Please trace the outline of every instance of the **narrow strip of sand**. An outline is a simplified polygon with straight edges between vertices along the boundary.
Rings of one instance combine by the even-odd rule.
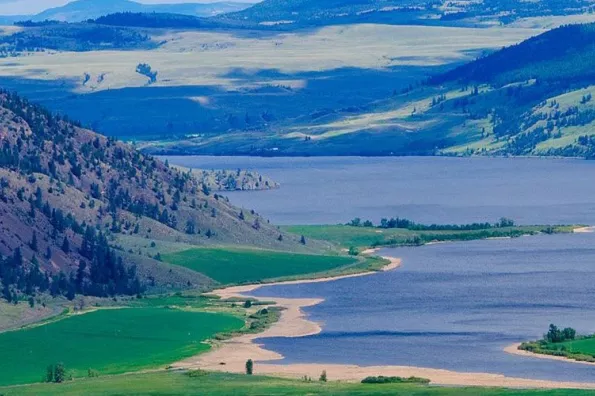
[[[504,348],[504,351],[511,354],[527,357],[544,359],[562,361],[568,363],[574,363],[586,365],[590,365],[595,366],[595,363],[591,362],[580,361],[572,359],[567,358],[562,356],[557,356],[535,353],[528,351],[518,349],[521,343],[515,343]]]
[[[274,306],[283,308],[279,321],[260,334],[246,334],[215,344],[211,351],[174,364],[172,368],[187,369],[198,369],[239,373],[245,372],[245,363],[249,358],[255,362],[254,373],[275,376],[299,379],[305,376],[317,379],[324,369],[327,373],[329,380],[357,382],[368,376],[396,376],[407,377],[414,376],[428,378],[436,385],[455,386],[467,386],[562,389],[566,388],[587,389],[595,389],[595,383],[562,382],[506,377],[502,375],[485,373],[468,373],[445,370],[405,366],[363,366],[340,364],[290,364],[286,365],[274,363],[285,358],[276,352],[267,350],[256,339],[275,337],[301,337],[318,334],[323,330],[319,324],[308,319],[301,309],[320,304],[324,299],[298,299],[267,297],[266,301],[275,302]],[[265,284],[232,287],[218,290],[212,293],[224,299],[254,297],[247,294]],[[325,282],[347,278],[371,275],[377,272],[364,273],[319,279],[284,282],[274,284],[295,284]],[[401,264],[401,259],[383,257],[391,262],[382,271],[397,269]],[[377,250],[367,250],[365,254],[373,254]]]
[[[582,227],[573,229],[573,233],[594,233],[595,231],[595,226],[589,226],[587,227]]]

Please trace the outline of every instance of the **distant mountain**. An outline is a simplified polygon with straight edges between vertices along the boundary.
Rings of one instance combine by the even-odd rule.
[[[529,1],[492,0],[476,1],[424,0],[265,0],[244,10],[224,15],[222,18],[254,22],[266,25],[291,26],[314,26],[351,23],[425,24],[432,25],[438,24],[447,25],[475,25],[485,23],[508,23],[523,17],[582,14],[593,10],[593,3],[589,0],[571,0],[567,1],[551,0]]]
[[[33,16],[23,17],[21,19],[29,19],[35,21],[54,20],[68,22],[78,22],[90,19],[95,19],[105,15],[121,12],[148,13],[154,12],[179,14],[204,17],[208,17],[224,13],[234,12],[247,8],[250,4],[245,3],[227,2],[221,2],[204,4],[200,3],[160,4],[151,5],[143,4],[129,0],[77,0],[60,7],[52,8]]]

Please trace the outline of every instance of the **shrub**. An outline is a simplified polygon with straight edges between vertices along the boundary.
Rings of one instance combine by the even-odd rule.
[[[245,367],[246,369],[246,374],[249,375],[253,375],[253,370],[254,364],[252,360],[253,359],[249,359],[246,363]]]
[[[415,377],[409,377],[407,378],[391,376],[393,377],[377,376],[370,376],[362,380],[361,383],[366,384],[377,384],[400,383],[408,383],[425,384],[429,384],[430,380],[425,378]]]
[[[327,377],[327,373],[325,369],[321,374],[319,380],[321,382],[327,382],[328,378]]]
[[[187,373],[188,376],[192,378],[201,377],[208,375],[209,374],[205,371],[198,369],[196,370],[192,370],[188,372]]]

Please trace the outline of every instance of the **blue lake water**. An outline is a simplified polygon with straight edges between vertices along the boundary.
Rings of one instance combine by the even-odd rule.
[[[170,162],[195,168],[235,169],[239,168],[256,170],[281,183],[282,188],[272,191],[240,192],[225,193],[235,204],[258,211],[276,224],[329,224],[344,223],[355,217],[369,218],[377,223],[381,218],[398,216],[425,223],[464,223],[478,221],[495,221],[502,217],[510,217],[523,224],[549,223],[554,224],[595,223],[595,161],[519,158],[441,158],[431,157],[385,158],[336,157],[318,158],[192,157],[168,157]]]
[[[384,249],[381,254],[403,258],[403,266],[397,270],[368,277],[347,279],[326,283],[268,287],[255,291],[257,296],[320,297],[327,299],[323,303],[306,311],[312,319],[323,324],[323,332],[319,335],[295,339],[264,339],[265,346],[286,356],[286,362],[349,363],[364,365],[409,365],[472,372],[490,372],[520,377],[563,380],[592,381],[595,374],[595,367],[512,355],[501,351],[504,347],[515,342],[540,338],[552,322],[564,326],[573,326],[581,333],[595,333],[595,234],[577,234],[569,235],[525,237],[512,240],[497,240],[442,244],[416,248]]]
[[[254,292],[259,296],[322,297],[326,302],[306,310],[312,319],[322,324],[322,334],[300,338],[271,338],[262,340],[266,347],[285,355],[285,362],[350,363],[365,365],[409,365],[472,372],[489,372],[528,378],[593,382],[595,367],[507,354],[501,350],[509,344],[541,337],[550,323],[574,327],[581,333],[595,333],[595,234],[528,236],[515,239],[442,244],[412,248],[384,249],[380,254],[403,258],[403,265],[400,269],[367,277],[346,279],[326,283],[265,287]],[[253,168],[281,182],[282,189],[274,191],[228,194],[234,203],[254,208],[278,223],[334,223],[346,221],[356,216],[374,219],[398,215],[422,222],[451,223],[493,220],[505,215],[523,223],[576,223],[595,224],[595,162],[563,160],[516,159],[386,158],[300,158],[296,159],[228,158],[184,158],[172,162],[206,168]]]

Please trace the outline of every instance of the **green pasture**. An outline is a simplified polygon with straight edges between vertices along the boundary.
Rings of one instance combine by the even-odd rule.
[[[19,395],[51,396],[49,395],[71,396],[84,394],[90,396],[135,395],[167,396],[184,395],[282,395],[286,396],[319,395],[323,396],[330,395],[342,396],[348,395],[425,396],[474,396],[478,395],[493,396],[573,396],[594,395],[594,391],[574,390],[531,390],[488,388],[446,388],[405,384],[387,384],[373,385],[330,382],[326,383],[302,381],[255,376],[210,373],[205,375],[192,377],[185,373],[173,372],[158,372],[152,373],[82,379],[58,385],[52,384],[38,384],[21,387],[0,388],[0,394],[7,396]]]
[[[162,256],[163,260],[168,263],[185,267],[201,273],[223,284],[250,283],[273,279],[320,273],[357,263],[356,259],[348,257],[300,254],[263,250],[257,250],[230,248],[225,249],[207,248],[195,248],[175,253],[169,253]]]
[[[121,373],[150,368],[162,368],[171,363],[207,350],[209,346],[203,342],[220,332],[237,330],[243,327],[243,321],[230,315],[193,312],[162,308],[131,309],[105,309],[70,317],[47,324],[27,329],[0,334],[0,385],[18,384],[40,382],[44,376],[48,365],[61,362],[74,377],[86,376],[89,369],[96,370],[101,375]]]
[[[344,225],[307,225],[305,226],[290,226],[284,227],[285,231],[305,236],[313,239],[326,240],[344,248],[354,247],[363,248],[382,246],[393,246],[413,244],[421,244],[436,241],[449,241],[482,239],[500,237],[508,237],[533,234],[546,231],[551,232],[571,232],[574,227],[525,226],[521,226],[468,231],[417,231],[405,229],[383,229],[371,227],[356,227]]]

